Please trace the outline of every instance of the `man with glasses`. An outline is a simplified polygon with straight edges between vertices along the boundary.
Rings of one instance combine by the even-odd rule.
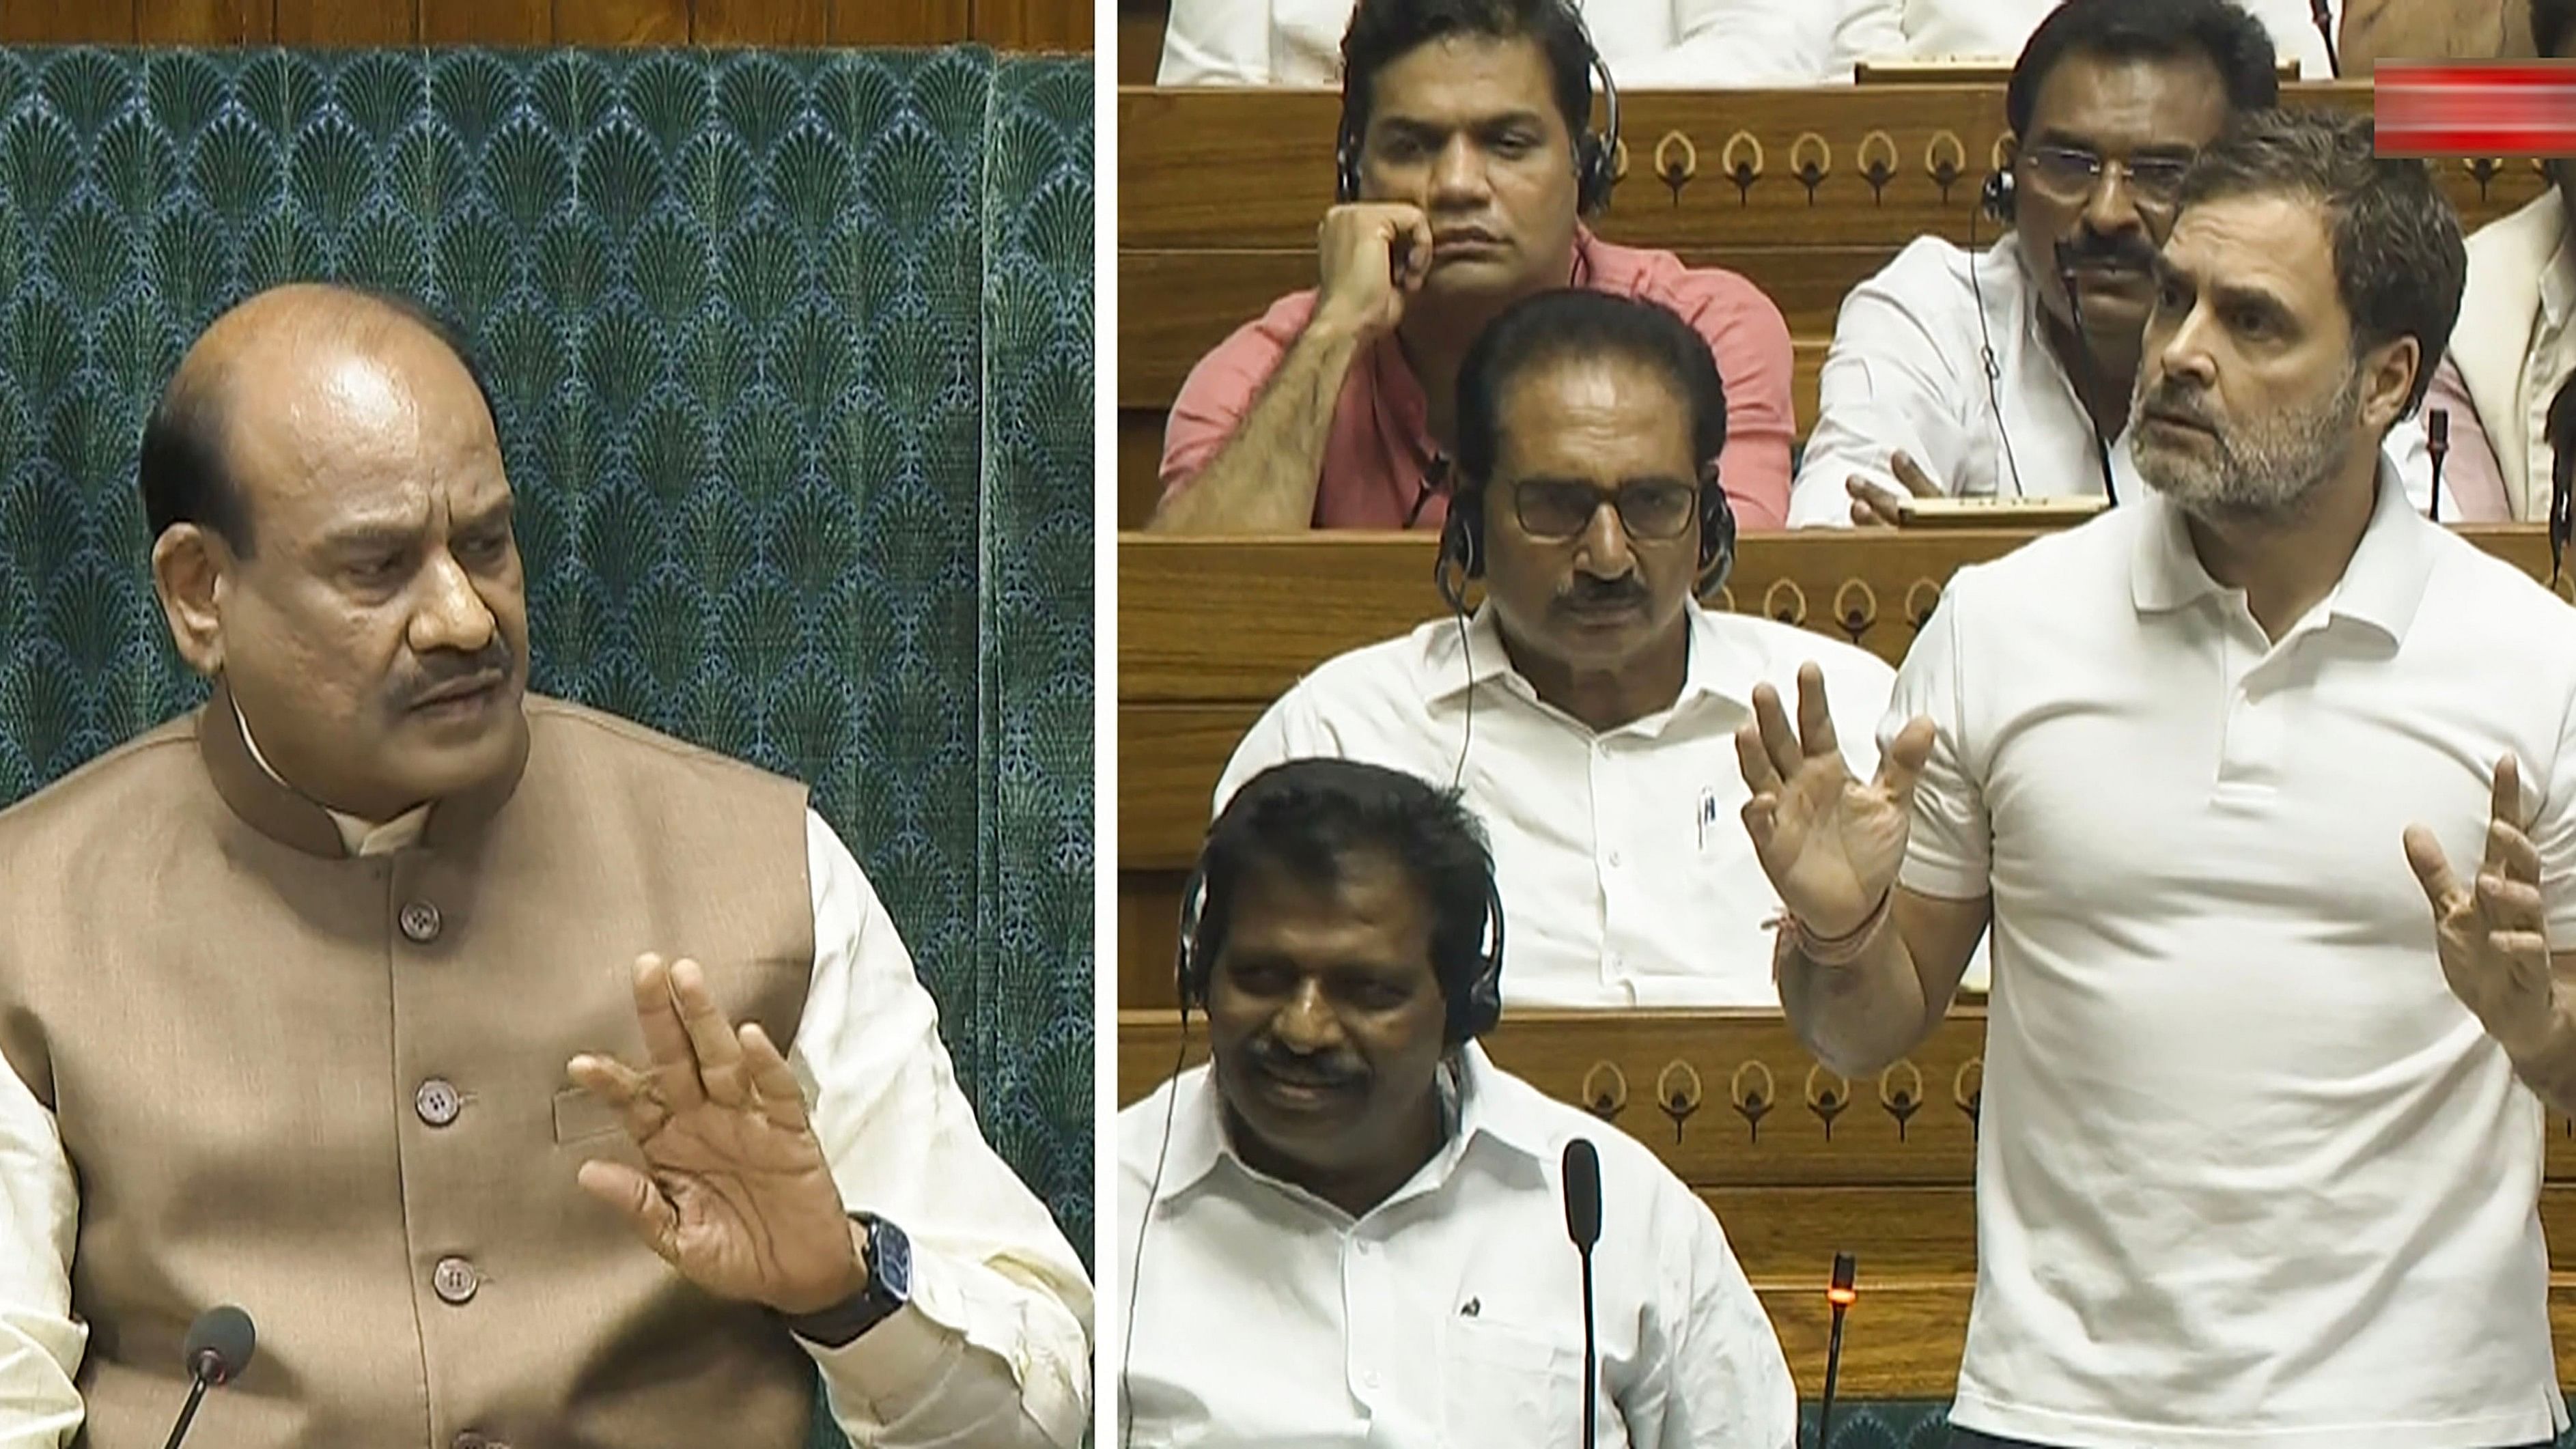
[[[2149,265],[2172,225],[2180,184],[2192,158],[2238,115],[2277,103],[2274,45],[2260,22],[2227,0],[2069,0],[2037,27],[2017,61],[2006,92],[2007,121],[2018,143],[2012,169],[1991,181],[1975,222],[1999,229],[1991,248],[1966,251],[1937,236],[1922,236],[1846,297],[1820,381],[1818,414],[1791,494],[1790,526],[1893,524],[1901,497],[2104,495],[2107,474],[2120,500],[2140,494],[2124,433],[2152,289]],[[2407,422],[2389,440],[2420,511],[2430,498],[2430,470],[2419,427]]]
[[[1758,682],[1786,689],[1800,660],[1816,658],[1831,682],[1856,772],[1872,767],[1871,728],[1890,693],[1892,670],[1854,647],[1757,617],[1703,611],[1693,586],[1718,579],[1732,553],[1734,523],[1716,466],[1727,437],[1727,395],[1704,338],[1672,312],[1650,302],[1573,288],[1528,298],[1498,316],[1464,358],[1456,400],[1461,490],[1443,538],[1443,573],[1457,614],[1327,662],[1271,707],[1240,745],[1217,790],[1217,808],[1268,765],[1306,755],[1354,757],[1458,786],[1490,828],[1504,895],[1515,903],[1505,987],[1509,1002],[1537,1006],[1771,1005],[1771,890],[1735,820],[1747,797],[1732,748]],[[1470,618],[1456,590],[1461,579],[1482,579],[1485,599]]]

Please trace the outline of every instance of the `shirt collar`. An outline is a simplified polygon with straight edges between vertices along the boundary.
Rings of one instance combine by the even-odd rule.
[[[2555,331],[2565,325],[2572,303],[2576,303],[2576,230],[2563,230],[2560,243],[2541,272],[2539,289],[2543,320],[2546,327]]]
[[[2359,621],[2394,640],[2401,640],[2422,599],[2434,559],[2426,531],[2440,527],[2415,514],[2391,459],[2383,451],[2379,458],[2375,500],[2363,534],[2343,574],[2324,603],[2332,618]],[[2225,589],[2207,573],[2192,545],[2183,512],[2158,490],[2146,489],[2142,498],[2133,572],[2133,602],[2140,613],[2172,612]]]
[[[1546,1124],[1515,1099],[1520,1085],[1493,1065],[1478,1043],[1470,1042],[1451,1057],[1441,1070],[1439,1086],[1447,1128],[1442,1145],[1420,1175],[1388,1199],[1389,1204],[1411,1195],[1414,1188],[1443,1181],[1456,1162],[1481,1141],[1543,1167],[1554,1147]],[[1156,1204],[1175,1204],[1224,1166],[1242,1181],[1290,1191],[1244,1164],[1229,1135],[1212,1065],[1203,1065],[1173,1079],[1172,1124],[1162,1158]]]
[[[1536,692],[1511,664],[1490,599],[1485,601],[1466,622],[1463,632],[1455,619],[1436,621],[1419,632],[1421,652],[1417,662],[1417,683],[1427,703],[1442,703],[1465,694],[1469,689],[1495,679],[1507,679],[1513,691],[1536,703]],[[1688,632],[1684,682],[1668,714],[1704,699],[1718,699],[1749,712],[1752,674],[1730,679],[1726,664],[1730,644],[1718,619],[1693,598],[1683,604]]]

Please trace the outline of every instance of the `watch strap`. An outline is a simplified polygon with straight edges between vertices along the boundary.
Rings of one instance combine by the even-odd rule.
[[[868,1275],[864,1291],[830,1307],[809,1314],[784,1316],[788,1327],[799,1337],[827,1349],[846,1346],[901,1309],[910,1298],[909,1242],[898,1227],[870,1213],[854,1212],[848,1216],[868,1229],[868,1243],[862,1258]]]

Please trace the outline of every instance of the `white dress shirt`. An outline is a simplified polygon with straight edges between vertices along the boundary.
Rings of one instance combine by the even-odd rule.
[[[1650,1151],[1611,1125],[1551,1099],[1495,1066],[1472,1043],[1457,1056],[1448,1140],[1409,1182],[1357,1220],[1303,1190],[1253,1171],[1233,1150],[1207,1067],[1192,1069],[1119,1115],[1117,1205],[1121,1275],[1135,1303],[1119,1393],[1137,1446],[1260,1445],[1268,1449],[1556,1449],[1580,1442],[1583,1331],[1580,1257],[1567,1236],[1560,1169],[1565,1142],[1588,1137],[1599,1152],[1603,1225],[1593,1259],[1599,1374],[1597,1443],[1607,1449],[1795,1449],[1796,1393],[1774,1332],[1712,1213]]]
[[[1885,268],[1847,293],[1820,377],[1818,414],[1791,490],[1789,527],[1851,526],[1848,480],[1855,473],[1903,495],[1887,460],[1901,449],[1953,496],[2104,496],[2095,424],[2045,337],[2043,308],[2019,244],[2009,235],[1974,255],[1939,237],[1911,241]],[[2417,510],[2430,506],[2431,466],[2422,425],[2412,417],[2392,427],[2385,445]],[[2123,505],[2144,495],[2124,431],[2110,442],[2114,481]],[[1990,347],[1996,373],[1990,389],[1983,361]],[[2446,491],[2443,517],[2459,516]]]
[[[811,1121],[846,1205],[876,1213],[902,1228],[913,1246],[913,1304],[837,1350],[797,1340],[820,1366],[832,1416],[853,1443],[892,1446],[961,1443],[1072,1448],[1088,1422],[1090,1287],[1080,1263],[1047,1210],[987,1144],[954,1078],[931,998],[919,983],[906,947],[855,860],[826,823],[808,810],[806,836],[816,951],[811,986],[788,1061],[809,1099]],[[0,1449],[63,1449],[80,1426],[83,1407],[73,1382],[88,1330],[71,1316],[70,1273],[78,1211],[77,1187],[51,1113],[0,1063]],[[409,846],[427,820],[426,806],[382,825],[334,814],[352,851],[373,855]]]
[[[1832,12],[1822,0],[1581,0],[1587,26],[1617,85],[1638,90],[1806,84],[1818,73],[1830,40]],[[1340,83],[1340,46],[1355,0],[1172,0],[1157,83],[1168,86],[1223,85],[1336,88]]]
[[[1794,709],[1798,666],[1818,662],[1848,765],[1862,779],[1876,770],[1875,729],[1894,677],[1886,663],[1852,645],[1756,616],[1709,612],[1690,604],[1686,677],[1673,705],[1603,734],[1544,702],[1510,662],[1488,604],[1463,628],[1453,617],[1325,662],[1270,707],[1238,746],[1217,787],[1216,810],[1259,771],[1292,758],[1337,755],[1404,770],[1441,786],[1456,781],[1490,835],[1507,922],[1503,995],[1510,1004],[1553,1007],[1778,1006],[1769,920],[1780,906],[1739,818],[1748,794],[1734,748],[1733,733],[1751,718],[1752,687],[1767,680]]]
[[[2401,846],[2408,824],[2425,824],[2465,878],[2484,853],[2494,761],[2518,758],[2553,950],[2576,943],[2576,610],[2404,505],[2383,461],[2378,504],[2340,581],[2276,643],[2199,562],[2177,509],[2159,495],[1958,574],[1902,668],[1887,729],[1918,713],[1936,722],[1901,881],[1942,899],[1992,896],[1993,977],[1976,1182],[1977,1278],[1953,1421],[1990,1435],[2086,1449],[2480,1449],[2552,1439],[2567,1423],[2552,1352],[2541,1219],[2544,1110],[2446,983],[2427,901]]]
[[[1857,61],[1895,58],[1988,60],[2009,64],[2021,53],[2031,34],[2062,0],[1844,0],[1831,43],[1829,79],[1849,81]],[[2327,48],[2312,16],[2309,0],[2234,0],[2263,24],[2281,58],[2297,60],[2303,80],[2329,79]],[[2339,23],[2342,0],[2332,0],[2328,18]],[[1787,0],[1791,3],[1815,3],[1826,9],[1826,0]]]

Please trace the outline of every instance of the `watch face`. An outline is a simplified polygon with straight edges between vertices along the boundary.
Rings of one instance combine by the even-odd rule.
[[[908,1238],[892,1224],[881,1221],[871,1225],[869,1239],[872,1275],[879,1290],[898,1303],[908,1302],[911,1291],[911,1258]]]

